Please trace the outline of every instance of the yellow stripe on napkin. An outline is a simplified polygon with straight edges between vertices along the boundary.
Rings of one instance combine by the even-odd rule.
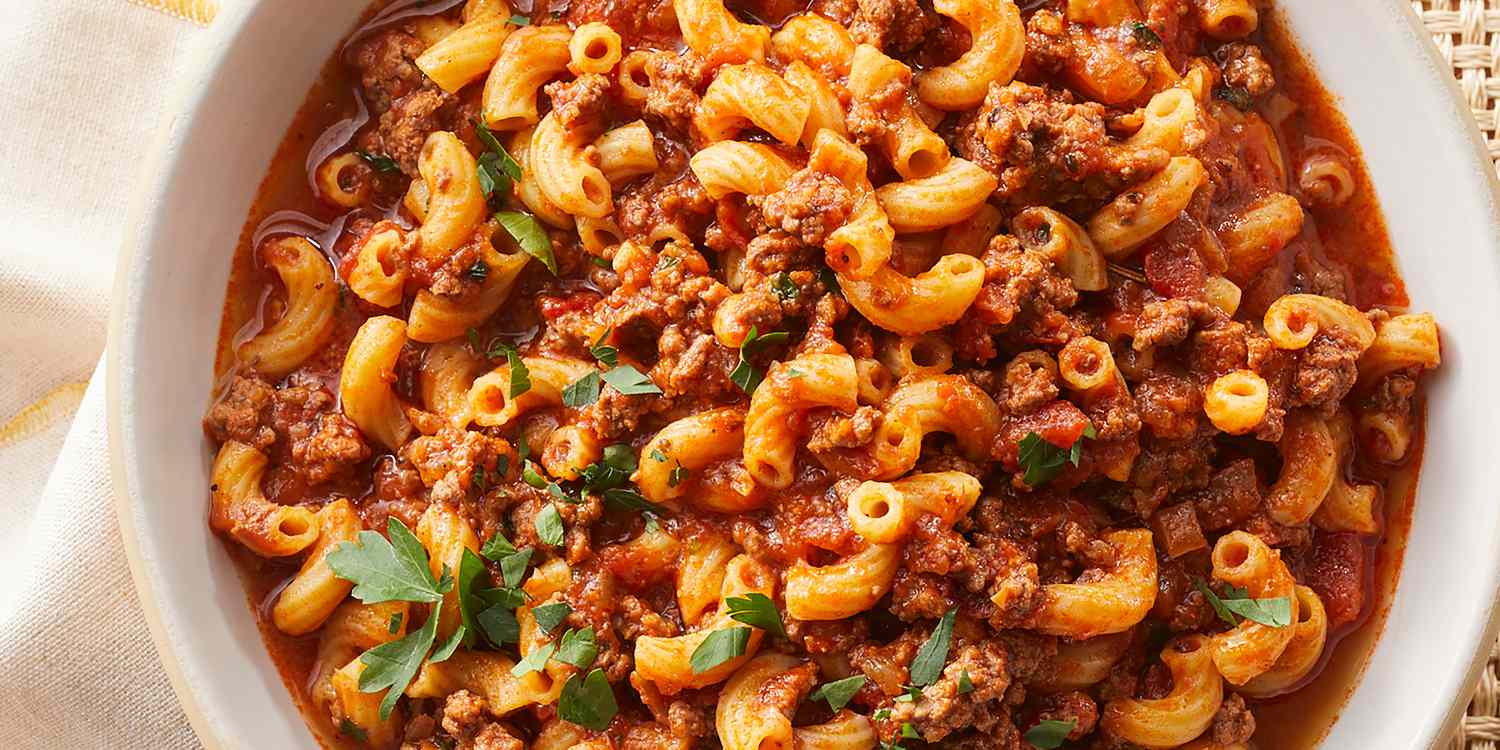
[[[130,2],[205,26],[211,23],[217,12],[218,8],[218,0],[129,0]]]
[[[87,386],[86,382],[66,384],[56,388],[23,409],[0,426],[0,449],[25,439],[74,414],[84,396]]]

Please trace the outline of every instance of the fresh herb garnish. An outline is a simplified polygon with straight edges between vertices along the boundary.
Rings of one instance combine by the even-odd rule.
[[[487,199],[510,193],[514,182],[521,178],[521,171],[519,165],[507,151],[490,129],[477,119],[471,120],[477,136],[487,150],[478,157],[478,175],[481,189]]]
[[[587,669],[594,661],[597,655],[597,647],[595,633],[592,626],[581,630],[570,629],[563,634],[555,658],[559,661],[581,669]]]
[[[1136,41],[1143,49],[1150,50],[1154,50],[1160,48],[1162,44],[1162,40],[1158,34],[1148,25],[1144,22],[1136,21],[1131,24],[1132,33]]]
[[[607,728],[619,709],[611,686],[601,669],[594,669],[585,677],[582,673],[573,675],[564,686],[559,701],[559,716],[564,720],[595,731],[602,731]]]
[[[809,695],[809,700],[825,700],[832,711],[837,712],[847,705],[866,683],[865,677],[861,674],[824,684]]]
[[[1048,719],[1041,721],[1026,732],[1024,738],[1027,742],[1039,750],[1054,750],[1062,745],[1069,735],[1076,728],[1076,720],[1061,721]]]
[[[661,389],[647,376],[631,365],[619,365],[603,373],[602,377],[603,381],[613,387],[623,395],[638,395],[661,394]]]
[[[792,301],[798,297],[800,293],[800,288],[792,279],[788,272],[783,271],[777,277],[772,287],[774,293],[781,301],[786,302]]]
[[[1083,440],[1093,438],[1097,435],[1091,423],[1085,427],[1081,436],[1068,448],[1060,448],[1043,438],[1037,432],[1030,432],[1019,442],[1017,461],[1024,470],[1023,481],[1027,486],[1034,487],[1044,484],[1056,478],[1068,462],[1077,467],[1081,459]]]
[[[903,722],[900,727],[899,731],[900,735],[903,739],[914,739],[918,740],[922,739],[920,734],[910,722]]]
[[[482,283],[488,278],[490,267],[482,260],[477,260],[465,273],[471,280]]]
[[[476,591],[474,595],[477,601],[486,606],[502,606],[508,609],[515,609],[523,605],[527,599],[527,595],[524,590],[514,587],[495,587]]]
[[[538,606],[531,609],[531,613],[538,626],[544,634],[549,633],[557,627],[572,611],[568,604],[561,602],[557,602]]]
[[[729,617],[737,621],[753,626],[770,633],[786,638],[787,634],[775,603],[767,595],[757,592],[752,592],[743,597],[729,597],[725,599]]]
[[[842,289],[839,284],[835,273],[830,269],[824,268],[819,275],[819,279],[827,289],[829,293],[840,294]]]
[[[744,654],[752,631],[750,627],[734,627],[712,631],[691,654],[690,663],[693,674],[700,674]]]
[[[366,666],[359,676],[358,687],[361,692],[370,693],[387,691],[379,706],[379,715],[382,720],[388,719],[396,703],[418,671],[432,649],[441,610],[435,607],[422,628],[400,639],[376,646],[365,652],[359,659]]]
[[[495,218],[515,240],[523,251],[540,261],[554,276],[558,276],[558,267],[554,256],[550,239],[540,222],[533,216],[527,213],[515,211],[500,211],[495,214]]]
[[[471,646],[477,637],[475,585],[480,576],[487,574],[482,559],[468,548],[464,548],[461,557],[456,577],[457,597],[462,623],[460,630],[464,632],[464,645]]]
[[[904,692],[893,699],[898,702],[905,702],[914,703],[920,700],[923,694],[921,688],[913,685],[903,686]]]
[[[508,22],[513,25],[520,26],[525,26],[530,25],[530,20],[527,16],[516,14],[509,17]]]
[[[956,608],[947,611],[942,617],[929,638],[917,651],[910,665],[911,684],[922,687],[933,684],[940,676],[948,656],[956,612]]]
[[[580,477],[588,489],[599,491],[620,487],[628,483],[630,474],[637,468],[637,460],[634,452],[628,444],[618,443],[604,447],[600,461],[589,465],[580,471]]]
[[[671,469],[668,479],[668,486],[673,488],[677,486],[688,477],[689,472],[686,468],[678,464]]]
[[[469,639],[467,626],[460,625],[447,639],[434,650],[428,660],[432,663],[439,663],[447,660],[456,650],[459,644]]]
[[[962,694],[974,691],[974,686],[966,668],[960,675],[956,690],[957,694]]]
[[[340,722],[339,731],[343,734],[359,742],[368,744],[369,738],[365,730],[348,718],[343,718]]]
[[[659,450],[660,449],[653,448],[649,454],[652,459],[659,462],[665,462],[668,460],[668,456]]]
[[[402,612],[398,612],[392,614],[388,622],[388,626],[387,630],[388,634],[394,635],[400,632],[401,626],[404,618]]]
[[[1227,585],[1225,595],[1216,594],[1202,579],[1195,579],[1195,585],[1221,619],[1232,626],[1237,626],[1241,618],[1264,625],[1277,628],[1286,627],[1292,624],[1291,597],[1281,597],[1262,599],[1249,598],[1248,589]]]
[[[351,592],[354,597],[367,604],[389,601],[438,603],[454,584],[446,575],[442,580],[435,580],[430,569],[426,551],[414,535],[398,518],[390,516],[387,527],[388,539],[373,531],[361,531],[356,541],[342,543],[327,555],[326,559],[336,575],[355,584]]]
[[[531,672],[540,671],[544,668],[547,662],[557,650],[557,644],[549,642],[534,649],[512,667],[511,674],[517,677],[521,677]]]
[[[483,610],[476,615],[477,624],[484,633],[489,641],[498,647],[519,641],[519,623],[512,608],[503,603],[498,603]]]
[[[559,511],[556,505],[550,503],[535,515],[534,524],[539,539],[545,544],[552,546],[560,546],[564,539],[564,525]]]
[[[748,394],[752,394],[761,382],[763,378],[762,374],[752,366],[749,360],[766,345],[783,342],[790,336],[788,332],[774,332],[761,335],[754,324],[739,347],[739,362],[730,375],[730,380],[743,391]]]
[[[508,397],[513,399],[530,390],[531,386],[528,367],[524,362],[516,348],[497,340],[485,354],[490,359],[497,359],[503,356],[507,360],[509,371],[509,386]]]
[[[384,154],[376,154],[363,151],[355,151],[356,155],[363,160],[373,169],[378,173],[387,174],[391,174],[400,172],[400,167],[394,159]]]
[[[1214,98],[1228,103],[1242,111],[1250,111],[1254,106],[1254,99],[1245,88],[1234,86],[1220,86],[1213,91]]]
[[[604,343],[612,334],[613,328],[604,331],[590,347],[590,352],[597,361],[607,366],[612,367],[618,363],[618,351],[616,347]]]
[[[636,491],[626,488],[614,488],[603,491],[603,498],[606,504],[628,511],[640,511],[659,515],[665,513],[665,509],[653,503]]]
[[[591,371],[568,386],[563,390],[562,399],[564,405],[571,408],[583,408],[593,404],[597,401],[601,387],[601,377],[599,372]]]

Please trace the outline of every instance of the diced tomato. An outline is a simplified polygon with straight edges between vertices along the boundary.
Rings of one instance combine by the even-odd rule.
[[[1201,260],[1192,248],[1184,244],[1168,240],[1157,243],[1145,252],[1143,260],[1144,270],[1153,291],[1165,297],[1190,298],[1201,296],[1205,286],[1206,272]]]
[[[1330,629],[1357,620],[1362,613],[1365,601],[1365,576],[1367,549],[1359,536],[1351,533],[1320,533],[1314,538],[1312,555],[1305,574],[1306,582],[1324,602]]]

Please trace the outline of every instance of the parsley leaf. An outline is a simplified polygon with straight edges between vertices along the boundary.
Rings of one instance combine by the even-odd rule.
[[[1018,445],[1018,462],[1024,470],[1023,482],[1028,486],[1035,487],[1055,479],[1061,472],[1065,464],[1070,463],[1077,467],[1081,459],[1082,441],[1096,436],[1091,424],[1086,426],[1082,435],[1068,448],[1060,448],[1043,438],[1037,432],[1028,432]]]
[[[695,649],[690,658],[690,663],[693,674],[700,674],[744,654],[752,631],[750,627],[734,627],[714,631]]]
[[[649,455],[652,459],[658,462],[665,462],[668,460],[668,456],[654,447]]]
[[[1054,750],[1062,746],[1068,735],[1076,728],[1076,720],[1071,719],[1066,722],[1054,720],[1042,720],[1026,732],[1024,736],[1025,741],[1039,750]]]
[[[790,335],[786,332],[774,332],[761,335],[753,324],[739,348],[739,362],[730,375],[731,381],[747,394],[752,394],[763,379],[763,375],[750,364],[749,359],[765,346],[769,344],[784,342]]]
[[[560,638],[561,645],[557,650],[555,658],[559,661],[581,669],[587,669],[594,661],[598,652],[595,634],[592,626],[581,630],[570,629]]]
[[[1292,625],[1291,602],[1290,597],[1281,597],[1261,599],[1250,598],[1246,589],[1229,586],[1223,596],[1217,595],[1202,579],[1196,579],[1195,584],[1219,617],[1233,627],[1239,624],[1239,617],[1264,625],[1277,628],[1286,627]]]
[[[525,26],[530,25],[530,20],[527,16],[516,14],[511,16],[508,20],[510,24],[518,26]]]
[[[476,621],[490,642],[499,647],[509,643],[515,643],[519,641],[520,630],[518,621],[512,608],[508,607],[503,603],[498,603],[480,612],[476,617]]]
[[[604,731],[619,710],[612,687],[601,669],[593,669],[586,677],[580,673],[572,676],[565,685],[559,700],[558,715],[564,720],[595,731]]]
[[[910,665],[910,675],[912,684],[919,686],[931,685],[939,678],[948,656],[956,612],[956,608],[947,611],[942,617],[928,640],[919,648]]]
[[[479,577],[487,572],[480,557],[466,547],[462,553],[456,578],[457,596],[462,623],[460,630],[464,632],[464,645],[471,646],[477,637],[475,614],[474,586]]]
[[[773,291],[778,298],[782,301],[790,301],[796,299],[800,293],[800,288],[792,279],[788,272],[782,272],[778,276],[773,284]]]
[[[495,342],[486,354],[487,358],[494,359],[503,355],[507,361],[509,369],[509,386],[508,397],[513,399],[530,390],[531,384],[528,368],[515,348],[502,342]]]
[[[648,500],[639,493],[633,490],[624,488],[615,488],[604,491],[603,498],[606,503],[626,511],[640,511],[659,515],[665,513],[664,508]]]
[[[764,594],[757,592],[752,592],[743,597],[729,597],[725,599],[729,617],[735,620],[761,629],[784,638],[788,637],[783,625],[778,609],[772,600]]]
[[[388,622],[388,626],[387,630],[388,634],[395,635],[400,631],[403,620],[403,613],[397,612],[392,614]]]
[[[564,539],[564,525],[557,506],[550,503],[535,515],[534,524],[539,539],[545,544],[552,546],[560,546]]]
[[[528,595],[521,589],[513,587],[496,587],[485,589],[475,592],[474,596],[482,604],[488,607],[499,605],[509,609],[514,609],[524,605]]]
[[[349,719],[345,718],[340,721],[339,732],[359,742],[368,744],[369,738],[366,731]]]
[[[529,547],[507,555],[498,561],[500,565],[504,584],[511,587],[518,586],[523,578],[533,552],[532,548]]]
[[[522,478],[525,483],[530,486],[537,489],[545,489],[548,483],[546,479],[538,472],[534,464],[529,462],[523,467],[522,474]]]
[[[382,720],[388,719],[397,701],[416,674],[432,648],[441,609],[433,608],[432,613],[422,628],[398,640],[379,645],[365,652],[359,659],[366,665],[359,678],[358,685],[360,692],[373,693],[383,690],[387,691],[379,706],[379,715]]]
[[[530,672],[542,670],[548,661],[556,651],[557,647],[555,643],[549,642],[534,649],[512,667],[511,674],[517,677],[521,677]]]
[[[428,660],[433,663],[439,663],[448,659],[456,650],[459,644],[469,639],[467,626],[461,625],[446,640],[435,649]]]
[[[1213,98],[1226,102],[1243,111],[1250,111],[1254,106],[1254,99],[1245,88],[1234,86],[1221,86],[1213,91]]]
[[[604,447],[600,461],[589,465],[579,473],[588,489],[599,491],[620,487],[628,483],[630,474],[637,468],[638,462],[635,453],[628,444],[618,443]]]
[[[478,119],[473,119],[473,124],[478,138],[490,153],[496,154],[499,159],[499,165],[505,175],[512,180],[520,180],[522,173],[519,163],[515,161],[491,130]]]
[[[515,240],[523,251],[540,261],[554,276],[558,276],[558,268],[553,252],[551,242],[545,230],[535,217],[526,213],[514,211],[500,211],[495,214],[495,218]]]
[[[355,151],[356,155],[367,163],[373,169],[378,173],[387,174],[391,174],[400,172],[399,164],[392,158],[383,154],[376,154],[363,151]]]
[[[612,334],[613,328],[605,330],[593,344],[590,348],[590,352],[597,361],[607,366],[614,367],[618,361],[618,351],[616,347],[604,343]]]
[[[583,408],[593,404],[597,401],[601,388],[601,376],[599,372],[593,371],[586,374],[565,388],[562,394],[562,400],[564,405],[571,408]]]
[[[538,626],[544,634],[551,633],[572,611],[568,604],[561,602],[554,603],[537,606],[532,609],[531,613]]]
[[[1162,47],[1162,40],[1158,34],[1149,26],[1145,22],[1136,21],[1131,24],[1131,28],[1134,38],[1141,48],[1148,50],[1154,50]]]
[[[915,686],[904,686],[904,693],[892,699],[898,702],[905,702],[914,703],[920,700],[922,696],[922,688]]]
[[[668,487],[676,487],[688,477],[689,473],[686,468],[678,464],[672,468],[669,474],[668,483]]]
[[[497,563],[501,561],[505,556],[515,554],[517,549],[503,534],[498,532],[482,546],[480,553],[483,557]]]
[[[902,738],[907,739],[914,739],[921,740],[922,738],[920,734],[910,722],[903,722],[900,727],[899,731]]]
[[[602,380],[613,387],[623,395],[638,395],[661,394],[661,389],[647,376],[631,365],[619,365],[603,373]]]
[[[355,584],[351,595],[367,604],[389,601],[438,602],[453,584],[449,580],[446,587],[432,576],[425,549],[408,528],[393,515],[388,521],[387,531],[389,539],[373,531],[361,531],[356,542],[344,542],[328,554],[326,559],[336,575]]]
[[[832,711],[837,712],[847,705],[852,698],[863,688],[866,682],[865,677],[861,674],[824,684],[808,696],[810,700],[825,700]]]
[[[956,693],[961,694],[971,692],[975,689],[968,672],[965,669],[961,674],[957,684]]]

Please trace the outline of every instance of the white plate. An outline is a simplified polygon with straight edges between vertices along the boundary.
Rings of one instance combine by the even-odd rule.
[[[226,7],[189,63],[173,112],[150,156],[151,169],[130,219],[119,267],[109,355],[110,431],[119,516],[137,586],[164,664],[199,736],[209,748],[295,748],[315,745],[265,651],[232,564],[206,525],[208,449],[199,424],[210,393],[213,356],[232,250],[272,154],[324,61],[365,6],[366,0],[279,1]],[[1364,152],[1415,308],[1433,311],[1443,329],[1445,364],[1429,383],[1428,443],[1404,571],[1386,628],[1365,675],[1325,745],[1393,750],[1434,746],[1461,709],[1494,634],[1493,606],[1500,578],[1500,462],[1492,434],[1500,425],[1500,335],[1500,236],[1494,175],[1459,92],[1404,0],[1281,0],[1282,9],[1325,85],[1336,95]]]

